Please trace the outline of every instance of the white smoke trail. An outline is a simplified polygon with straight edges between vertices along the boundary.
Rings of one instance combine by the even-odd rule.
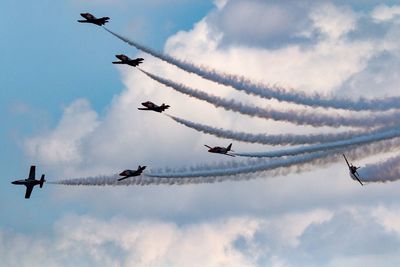
[[[391,139],[400,136],[400,128],[396,128],[394,129],[374,134],[367,134],[362,136],[356,137],[350,139],[327,143],[305,146],[294,148],[290,148],[273,151],[261,152],[237,153],[233,154],[237,156],[248,157],[276,157],[291,156],[300,154],[309,153],[334,149],[339,149],[344,148],[349,146],[360,145],[383,140]]]
[[[400,155],[388,159],[388,160],[374,164],[369,164],[364,167],[360,168],[357,172],[358,172],[362,181],[369,182],[380,182],[395,181],[400,180]]]
[[[304,93],[259,83],[257,84],[241,76],[223,73],[218,72],[209,68],[201,67],[189,62],[181,60],[154,50],[120,35],[104,27],[103,28],[107,31],[119,39],[140,50],[175,66],[187,72],[196,74],[204,78],[217,83],[228,86],[240,91],[267,99],[276,99],[280,101],[285,101],[308,106],[317,107],[333,108],[358,111],[365,110],[383,111],[396,108],[400,108],[400,97],[390,97],[375,99],[360,98],[355,101],[347,98],[327,97],[319,94],[307,95]]]
[[[331,142],[352,138],[362,136],[368,134],[373,134],[383,131],[382,127],[376,130],[366,131],[348,131],[339,133],[325,134],[303,134],[305,135],[297,134],[279,134],[275,135],[271,134],[255,134],[243,132],[238,132],[210,126],[190,121],[167,114],[164,114],[178,123],[203,133],[212,135],[223,138],[250,143],[254,143],[270,145],[290,145],[309,144]]]
[[[251,161],[241,162],[230,161],[218,166],[206,164],[200,167],[185,167],[180,169],[172,170],[168,168],[164,171],[152,171],[148,174],[131,178],[118,182],[117,175],[108,176],[104,175],[102,176],[68,179],[50,182],[48,182],[53,184],[72,185],[102,186],[109,185],[114,186],[123,185],[127,186],[132,185],[136,185],[140,186],[147,185],[174,185],[197,184],[212,183],[228,181],[240,181],[264,177],[272,177],[286,175],[290,173],[297,172],[308,171],[316,166],[320,168],[336,162],[344,161],[341,155],[344,150],[334,150],[303,155],[287,158],[272,159],[272,160],[259,159]],[[371,155],[392,150],[398,148],[400,144],[400,139],[393,139],[379,142],[345,150],[348,156],[362,158]]]
[[[400,119],[400,111],[394,112],[388,114],[370,115],[365,116],[349,117],[338,115],[325,115],[305,110],[290,110],[282,111],[269,108],[261,108],[248,105],[236,101],[232,99],[228,100],[220,97],[214,96],[199,90],[193,89],[179,83],[158,76],[139,68],[138,69],[143,73],[150,78],[183,94],[205,101],[217,107],[219,107],[246,115],[279,121],[284,121],[294,123],[300,125],[310,125],[316,127],[324,126],[337,127],[341,126],[364,127],[371,127],[381,125],[389,125]]]

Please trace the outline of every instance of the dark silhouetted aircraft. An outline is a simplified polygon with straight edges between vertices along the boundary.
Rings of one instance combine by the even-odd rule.
[[[231,150],[232,144],[233,143],[229,144],[226,148],[224,147],[211,147],[207,145],[204,146],[208,148],[208,152],[213,153],[223,154],[226,155],[234,157],[236,156],[232,154],[227,153],[230,151],[232,151],[234,150]]]
[[[164,103],[160,106],[157,105],[149,101],[146,102],[140,103],[147,108],[137,108],[140,110],[148,110],[155,111],[160,113],[164,111],[170,107],[169,105],[165,105]]]
[[[91,14],[89,13],[81,13],[80,15],[84,18],[86,19],[84,20],[78,20],[78,22],[83,23],[91,23],[96,25],[101,26],[107,23],[110,18],[108,17],[97,18]]]
[[[363,184],[361,180],[360,181],[360,176],[357,171],[360,167],[357,167],[348,162],[348,161],[345,155],[343,153],[343,156],[348,166],[350,173],[351,178],[354,180],[357,180],[363,187]]]
[[[118,179],[118,181],[119,181],[132,177],[141,175],[143,171],[146,167],[147,166],[141,166],[139,165],[137,169],[138,170],[125,170],[118,175],[123,176],[123,177]]]
[[[33,164],[30,168],[29,176],[27,179],[21,180],[17,180],[12,182],[12,184],[19,185],[25,185],[26,187],[25,199],[29,199],[32,191],[35,185],[40,185],[40,187],[41,189],[45,181],[44,177],[46,176],[43,173],[40,180],[36,180],[35,177],[35,172],[36,168]]]
[[[115,64],[126,64],[135,67],[142,63],[144,59],[142,58],[131,59],[127,56],[123,54],[119,54],[121,55],[116,55],[117,58],[121,60],[122,61],[117,61],[111,63]]]

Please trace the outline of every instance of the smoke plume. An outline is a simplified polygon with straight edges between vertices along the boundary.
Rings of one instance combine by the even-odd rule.
[[[178,123],[202,133],[213,135],[219,137],[243,142],[270,145],[289,145],[312,144],[317,143],[332,142],[357,137],[364,136],[367,134],[374,134],[382,131],[384,129],[380,128],[375,130],[365,131],[350,131],[328,134],[275,134],[277,135],[269,134],[254,134],[250,133],[233,131],[206,125],[183,119],[168,114],[164,114]]]
[[[258,96],[267,99],[274,99],[314,107],[332,108],[359,111],[364,110],[379,111],[383,111],[396,108],[400,108],[400,97],[388,97],[376,99],[372,99],[360,98],[355,101],[347,98],[327,97],[320,94],[307,95],[307,94],[279,87],[259,83],[255,83],[242,76],[224,73],[220,73],[210,68],[197,66],[193,63],[187,62],[154,50],[118,34],[104,27],[105,30],[121,40],[138,49],[177,67],[187,72],[196,74],[208,80],[224,85],[229,86],[239,91]]]
[[[325,115],[305,110],[290,110],[282,111],[269,108],[261,108],[248,105],[232,100],[228,100],[220,97],[214,96],[202,91],[190,88],[186,86],[158,76],[138,68],[143,73],[150,78],[183,94],[205,101],[217,107],[220,107],[225,109],[254,117],[290,122],[300,125],[310,125],[315,127],[326,126],[337,127],[342,126],[365,127],[372,127],[380,125],[389,125],[399,120],[400,116],[400,111],[385,114],[349,117],[338,115]]]

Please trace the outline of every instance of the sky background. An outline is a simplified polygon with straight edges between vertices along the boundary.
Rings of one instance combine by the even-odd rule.
[[[118,1],[104,0],[82,1],[78,0],[21,2],[4,0],[0,2],[3,22],[0,26],[2,60],[0,64],[0,124],[0,165],[2,172],[0,183],[0,266],[312,266],[399,266],[400,224],[398,193],[400,188],[398,183],[372,184],[362,187],[350,179],[343,161],[300,173],[292,173],[282,177],[264,177],[249,181],[199,185],[127,187],[71,187],[47,184],[41,189],[35,188],[29,201],[23,198],[25,187],[11,185],[10,181],[26,178],[31,164],[37,164],[37,176],[44,172],[49,180],[113,173],[142,164],[156,168],[184,166],[225,161],[224,157],[207,153],[202,144],[227,145],[232,141],[201,134],[176,123],[161,114],[138,112],[137,107],[146,100],[171,104],[170,113],[193,121],[234,130],[258,133],[291,133],[328,132],[347,129],[314,128],[252,118],[215,108],[208,104],[179,94],[152,81],[133,68],[110,64],[119,53],[145,58],[143,69],[219,96],[233,98],[249,103],[285,108],[293,105],[258,99],[187,73],[139,51],[114,37],[98,26],[76,23],[83,11],[110,17],[109,28],[129,38],[182,59],[247,77],[253,80],[285,86],[309,93],[357,97],[378,97],[398,95],[400,76],[400,3],[396,1],[297,1],[220,0],[216,1],[182,0]],[[232,149],[239,151],[266,150],[272,147],[235,142]],[[363,159],[351,159],[359,165],[380,160],[394,154],[385,154]]]

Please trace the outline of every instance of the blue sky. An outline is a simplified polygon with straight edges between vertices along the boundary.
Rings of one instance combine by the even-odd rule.
[[[0,27],[2,53],[0,103],[0,157],[2,176],[0,183],[0,256],[6,266],[133,266],[399,266],[400,222],[398,197],[399,183],[372,184],[362,188],[349,178],[341,158],[329,164],[299,172],[294,169],[280,175],[265,173],[250,181],[178,186],[71,187],[47,184],[41,189],[36,187],[29,202],[23,198],[24,187],[10,185],[11,180],[27,177],[30,164],[37,164],[37,175],[44,173],[49,180],[110,174],[142,164],[157,168],[224,162],[225,158],[207,153],[202,144],[225,145],[232,141],[199,133],[177,124],[161,114],[139,112],[136,107],[145,100],[171,104],[170,114],[197,122],[227,129],[257,133],[315,133],[332,131],[330,127],[312,128],[248,117],[223,110],[173,91],[150,80],[133,68],[113,65],[114,55],[122,53],[145,58],[143,68],[153,73],[203,90],[208,93],[252,104],[285,109],[293,106],[246,95],[187,73],[135,49],[96,26],[77,23],[81,11],[110,17],[109,28],[122,35],[179,58],[214,68],[223,72],[239,74],[256,81],[284,86],[307,93],[376,97],[398,94],[400,59],[399,51],[400,7],[397,1],[291,1],[233,0],[222,1],[176,0],[126,1],[97,0],[88,2],[79,0],[20,2],[5,0],[0,3],[3,21]],[[353,159],[359,166],[395,155],[393,150],[375,156]],[[273,148],[234,141],[233,150],[258,151]],[[26,247],[34,248],[19,258]]]
[[[30,203],[22,201],[20,188],[10,187],[9,182],[15,178],[26,177],[31,162],[23,152],[23,139],[44,129],[54,127],[62,115],[62,109],[75,99],[84,97],[90,101],[92,107],[101,114],[105,112],[113,96],[121,90],[122,86],[120,75],[111,63],[115,54],[124,53],[134,56],[138,51],[113,38],[100,28],[89,25],[83,25],[76,22],[80,17],[79,13],[89,11],[95,14],[111,16],[110,27],[134,35],[136,31],[140,34],[141,41],[152,44],[156,49],[161,49],[167,37],[179,30],[188,29],[212,8],[212,3],[208,1],[187,1],[170,4],[127,4],[129,8],[108,4],[88,4],[78,1],[50,1],[28,2],[23,4],[13,1],[1,1],[0,6],[4,22],[0,28],[2,39],[0,47],[3,52],[3,61],[0,82],[2,86],[0,101],[1,111],[1,141],[2,152],[0,156],[3,173],[1,181],[2,209],[8,216],[2,216],[0,226],[20,231],[44,231],[62,211],[44,199],[33,199]],[[145,30],[135,26],[133,31],[124,30],[126,23],[134,23],[135,19],[140,21]],[[8,205],[17,201],[19,205]],[[40,205],[41,209],[32,209]],[[73,207],[74,212],[80,209]],[[46,172],[38,167],[38,171]],[[67,210],[72,207],[63,207]]]

